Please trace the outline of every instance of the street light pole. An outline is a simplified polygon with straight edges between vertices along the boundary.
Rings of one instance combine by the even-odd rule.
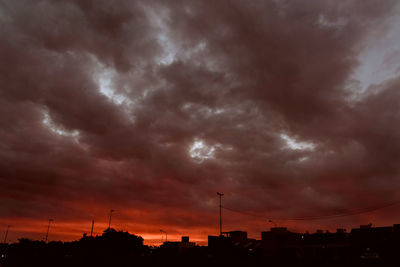
[[[49,219],[48,224],[47,230],[45,238],[45,241],[47,244],[48,238],[50,227],[51,222],[55,222],[54,221],[53,219]]]
[[[111,224],[112,214],[114,211],[113,209],[110,210],[109,221],[108,230],[112,229],[111,228]]]
[[[219,196],[219,209],[220,225],[220,236],[222,236],[222,196],[225,194],[218,192],[217,191],[217,195]]]
[[[166,240],[165,242],[169,241],[167,239],[167,232],[163,230],[160,230],[160,232],[165,233],[166,237],[165,241]]]
[[[91,231],[90,236],[91,238],[93,235],[94,223],[94,219],[92,219]]]
[[[4,241],[5,244],[7,241],[7,240],[9,229],[9,228],[12,226],[8,225],[6,231]]]

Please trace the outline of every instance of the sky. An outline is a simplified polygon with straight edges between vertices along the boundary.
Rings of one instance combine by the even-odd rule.
[[[109,210],[113,208],[112,227],[142,236],[147,244],[160,243],[165,230],[170,240],[178,240],[183,234],[202,244],[211,235],[219,234],[218,192],[223,192],[223,230],[245,230],[253,239],[275,225],[288,227],[291,231],[313,232],[317,229],[351,228],[370,223],[377,226],[400,223],[400,205],[385,206],[399,202],[400,176],[400,2],[392,0],[297,0],[247,1],[243,0],[199,1],[195,0],[97,1],[62,0],[56,1],[0,0],[0,229],[2,234],[11,225],[7,241],[14,242],[22,237],[43,240],[49,219],[53,219],[48,240],[75,240],[90,232],[91,220],[95,219],[94,234],[100,234],[108,225]],[[384,207],[376,211],[328,219],[294,221],[290,218],[354,213],[372,207]]]

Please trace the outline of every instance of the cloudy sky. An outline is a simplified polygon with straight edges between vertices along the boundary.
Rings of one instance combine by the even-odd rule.
[[[109,209],[115,209],[112,226],[144,236],[147,243],[161,241],[160,229],[167,231],[171,240],[187,234],[197,241],[205,241],[208,234],[218,234],[218,191],[225,193],[222,203],[225,207],[260,217],[223,210],[223,230],[246,230],[250,237],[260,238],[260,232],[276,224],[297,231],[356,227],[360,224],[389,225],[400,222],[399,205],[390,206],[373,212],[320,220],[292,221],[288,218],[345,214],[398,202],[400,185],[400,2],[392,0],[305,0],[291,1],[283,0],[255,1],[235,0],[207,1],[190,0],[100,1],[0,0],[0,226],[2,231],[11,224],[9,239],[15,241],[22,236],[37,239],[43,239],[49,217],[55,220],[49,236],[50,240],[73,240],[90,231],[92,218],[96,221],[94,232],[98,234],[107,227]]]

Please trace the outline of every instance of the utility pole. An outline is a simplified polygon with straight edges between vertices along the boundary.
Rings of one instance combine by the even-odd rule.
[[[160,232],[165,233],[166,237],[165,241],[166,240],[165,242],[169,241],[167,239],[167,232],[163,230],[160,230]]]
[[[218,192],[217,191],[217,195],[219,196],[219,209],[220,225],[220,236],[222,236],[222,196],[225,194]]]
[[[51,222],[55,222],[54,221],[53,219],[49,219],[48,224],[47,230],[45,238],[45,241],[47,244],[48,238],[50,227]]]
[[[113,209],[110,210],[109,221],[108,230],[112,229],[111,228],[111,224],[112,214],[114,211]]]
[[[12,226],[8,225],[6,231],[4,241],[4,243],[7,243],[7,239],[9,230],[9,228]]]
[[[92,223],[90,237],[94,236],[93,235],[94,223],[94,219],[92,219]]]

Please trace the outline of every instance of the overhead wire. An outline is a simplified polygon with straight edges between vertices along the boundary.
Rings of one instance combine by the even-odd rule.
[[[285,217],[267,216],[239,210],[230,208],[225,206],[222,206],[223,209],[233,212],[243,214],[249,216],[266,219],[267,220],[278,220],[297,221],[318,220],[336,218],[350,216],[367,213],[373,212],[382,209],[390,207],[396,205],[400,203],[400,201],[388,203],[373,207],[369,207],[361,209],[349,211],[342,213],[331,214],[321,215],[309,215],[293,217]]]

